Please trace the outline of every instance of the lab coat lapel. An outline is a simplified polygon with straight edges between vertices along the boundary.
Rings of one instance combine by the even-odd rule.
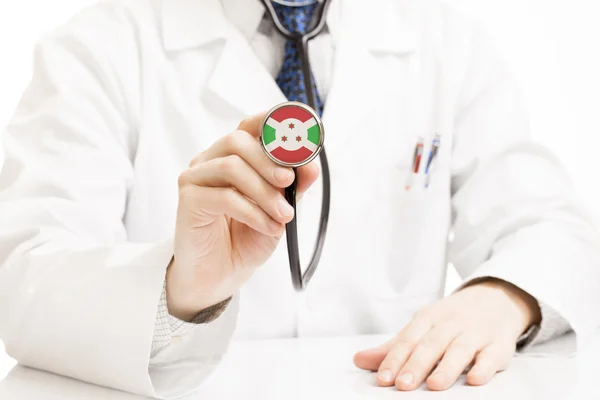
[[[240,33],[232,29],[207,84],[208,91],[207,96],[214,96],[237,112],[242,118],[259,112],[268,110],[276,104],[286,101],[285,97],[270,74],[257,57],[248,43]]]
[[[372,82],[374,77],[372,73],[376,67],[376,62],[368,49],[346,37],[338,44],[334,61],[333,77],[323,117],[325,128],[325,143],[328,153],[333,154],[339,151],[343,151],[343,145],[354,132],[353,126],[357,126],[363,120],[368,117],[378,98],[382,88]]]
[[[202,94],[206,103],[215,105],[214,110],[227,118],[235,117],[241,119],[251,114],[270,109],[273,105],[286,100],[273,78],[257,57],[246,39],[226,16],[220,0],[161,0],[161,18],[163,45],[167,51],[181,51],[197,49],[213,45],[217,52],[215,63]],[[253,13],[260,12],[262,6],[258,2],[249,4]]]

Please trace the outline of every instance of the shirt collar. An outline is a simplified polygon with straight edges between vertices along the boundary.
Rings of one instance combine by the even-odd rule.
[[[223,8],[219,0],[161,0],[159,14],[161,34],[164,48],[168,51],[176,51],[203,45],[227,36],[230,28],[230,23],[223,12]]]
[[[221,0],[224,13],[227,19],[249,40],[253,38],[257,31],[265,13],[264,5],[258,0],[243,0],[244,5],[242,7],[240,0]]]

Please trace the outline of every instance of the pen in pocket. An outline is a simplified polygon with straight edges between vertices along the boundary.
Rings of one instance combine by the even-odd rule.
[[[434,139],[433,139],[431,148],[429,154],[425,170],[425,177],[426,175],[425,184],[425,188],[429,188],[430,179],[431,175],[430,171],[433,167],[433,164],[437,155],[440,144],[440,135],[436,134]]]
[[[406,190],[410,190],[412,183],[414,175],[418,174],[421,160],[423,151],[424,141],[424,137],[419,137],[414,150],[411,170],[408,173],[407,181],[405,187]]]

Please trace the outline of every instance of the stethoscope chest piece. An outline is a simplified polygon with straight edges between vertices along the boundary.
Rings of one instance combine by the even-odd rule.
[[[323,200],[317,242],[309,264],[303,272],[301,267],[297,224],[296,199],[297,179],[285,189],[284,194],[287,201],[295,210],[293,218],[286,226],[286,235],[290,268],[293,286],[298,291],[304,290],[316,270],[323,249],[329,213],[330,193],[329,170],[323,145],[324,141],[324,131],[323,124],[317,112],[309,106],[299,102],[285,102],[274,107],[266,115],[260,126],[260,142],[265,153],[272,161],[281,166],[295,169],[311,162],[320,154],[323,173]]]
[[[274,107],[267,113],[260,127],[260,139],[263,149],[268,157],[278,165],[295,168],[309,163],[317,157],[323,147],[324,137],[324,131],[323,124],[318,114],[310,107],[300,102],[285,102]]]

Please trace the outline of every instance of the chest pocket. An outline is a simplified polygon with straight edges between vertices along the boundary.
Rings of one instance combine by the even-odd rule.
[[[358,128],[364,135],[354,135],[345,146],[345,150],[335,164],[345,166],[343,172],[336,173],[335,187],[341,186],[346,192],[343,204],[335,203],[349,219],[357,216],[353,224],[346,224],[346,230],[356,232],[357,237],[349,241],[348,245],[356,258],[352,263],[360,262],[364,265],[357,277],[368,292],[369,297],[385,300],[398,301],[399,297],[420,302],[420,298],[431,298],[433,293],[439,291],[444,279],[445,241],[444,232],[447,228],[447,179],[439,178],[447,173],[447,166],[437,164],[430,174],[430,186],[425,188],[425,168],[433,136],[432,132],[426,133],[413,122],[409,109],[402,110],[394,107],[397,103],[389,101],[374,113],[371,119]],[[412,175],[414,149],[421,135],[424,145],[418,174]],[[409,191],[405,188],[410,175],[412,185]]]

